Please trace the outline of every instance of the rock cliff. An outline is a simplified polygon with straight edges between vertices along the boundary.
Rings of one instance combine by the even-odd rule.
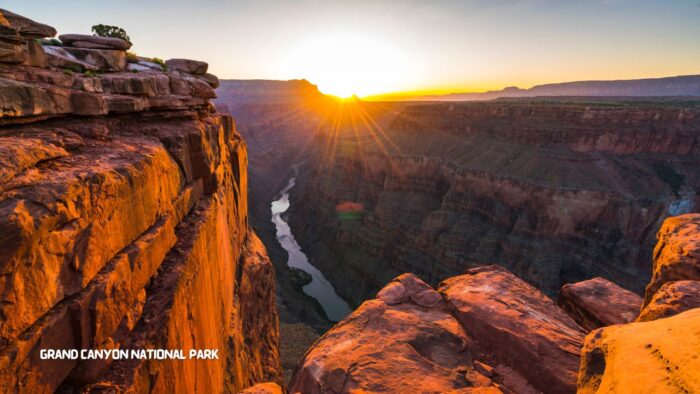
[[[206,63],[176,58],[164,64],[126,54],[130,42],[77,35],[63,36],[63,46],[54,40],[37,41],[57,34],[54,29],[0,9],[0,250],[0,392],[236,392],[260,381],[279,381],[278,326],[274,295],[275,275],[263,245],[248,225],[247,148],[229,116],[217,115],[209,101],[215,95],[216,77],[206,74]],[[190,349],[218,349],[218,358],[209,360],[136,359],[47,359],[41,356],[42,349],[183,349],[186,358]]]
[[[661,269],[677,280],[662,285],[642,311],[637,323],[629,315],[634,304],[641,305],[641,298],[600,279],[567,285],[566,302],[562,304],[572,317],[541,292],[498,265],[469,269],[465,274],[446,279],[437,291],[411,273],[399,276],[318,340],[305,355],[290,384],[291,393],[411,392],[432,393],[630,393],[691,393],[700,390],[700,362],[697,355],[700,350],[700,306],[697,302],[697,282],[688,268],[700,264],[699,255],[686,246],[700,236],[694,224],[699,214],[667,219],[659,235],[658,250],[673,245],[684,245],[659,254],[665,262],[684,260],[682,264],[663,264],[657,259],[654,263],[655,278]],[[571,317],[599,327],[588,334]],[[600,294],[606,306],[602,307],[595,294]]]
[[[460,272],[466,267],[497,262],[552,297],[562,285],[599,276],[640,294],[651,273],[649,263],[657,232],[665,218],[697,210],[700,176],[698,172],[700,113],[694,103],[619,102],[615,103],[550,101],[507,102],[405,105],[386,104],[380,114],[397,111],[372,127],[353,127],[352,118],[340,127],[323,126],[308,161],[307,185],[292,207],[291,224],[304,248],[344,298],[358,304],[395,276],[410,271],[432,284]],[[352,219],[339,213],[336,208],[347,201],[363,207]],[[378,104],[358,103],[359,119]]]

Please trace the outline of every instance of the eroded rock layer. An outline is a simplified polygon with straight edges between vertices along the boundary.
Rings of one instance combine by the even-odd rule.
[[[563,286],[558,297],[558,305],[570,315],[576,322],[589,331],[597,328],[615,324],[625,324],[635,320],[642,305],[642,298],[636,294],[624,289],[609,281],[602,278],[594,278],[589,280]]]
[[[123,72],[124,66],[113,67],[104,56],[120,50],[74,47],[64,49],[93,51],[78,60],[101,72],[90,74],[58,68],[55,62],[37,66],[27,60],[8,62],[0,58],[0,280],[0,391],[5,392],[196,392],[236,392],[257,382],[280,381],[274,271],[264,248],[248,225],[247,150],[230,117],[216,114],[208,100],[215,96],[213,89],[198,76],[182,71]],[[217,359],[46,359],[40,353],[47,349],[182,349],[188,358],[190,349],[217,349]],[[38,38],[56,33],[43,25],[13,16],[3,32],[11,31],[19,54],[25,54]],[[207,68],[197,61],[197,74]]]

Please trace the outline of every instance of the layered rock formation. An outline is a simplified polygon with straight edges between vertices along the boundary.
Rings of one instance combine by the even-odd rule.
[[[584,336],[583,330],[541,293],[498,265],[471,270],[466,275],[450,278],[438,292],[412,274],[406,274],[395,279],[377,294],[377,299],[365,302],[355,312],[324,335],[304,357],[290,385],[291,393],[404,392],[439,393],[460,392],[566,393],[574,391],[579,363],[578,353]]]
[[[40,67],[25,58],[20,62],[0,59],[0,164],[0,392],[234,392],[261,381],[280,381],[274,271],[263,246],[248,225],[247,150],[230,117],[216,114],[208,100],[215,96],[212,87],[197,76],[178,71],[121,72],[127,64],[111,61],[125,56],[123,50],[58,46],[87,66],[68,72],[52,60]],[[45,349],[182,349],[186,358],[190,349],[218,349],[218,358],[209,360],[141,359],[46,359],[40,355]],[[28,52],[37,38],[55,35],[55,30],[1,10],[6,20],[0,41],[17,40],[18,53]],[[91,69],[100,73],[80,73]]]
[[[586,338],[578,381],[579,393],[613,392],[690,393],[700,391],[700,361],[697,356],[700,351],[700,319],[699,286],[697,271],[700,266],[700,255],[697,248],[700,232],[698,222],[700,215],[692,214],[667,219],[658,234],[658,243],[655,250],[653,276],[647,288],[647,297],[636,323],[607,327],[593,331]]]
[[[634,321],[637,316],[642,305],[642,298],[636,294],[620,287],[613,283],[602,278],[594,278],[586,281],[564,285],[560,291],[558,298],[558,305],[574,318],[576,322],[589,331],[601,327],[617,324],[624,324]]]
[[[399,273],[412,272],[433,284],[466,268],[496,261],[553,297],[562,285],[600,276],[639,294],[651,272],[649,265],[655,234],[666,217],[692,211],[697,206],[700,175],[698,171],[700,111],[690,103],[620,102],[616,103],[537,101],[415,105],[403,106],[357,103],[359,116],[335,127],[323,126],[310,156],[307,186],[292,208],[291,224],[300,243],[342,296],[358,304]],[[349,201],[364,206],[363,215],[352,221],[337,213],[336,205]],[[363,117],[375,120],[398,108],[398,115],[386,116],[373,127],[361,126]]]
[[[674,252],[666,251],[664,261],[685,261],[674,274],[679,280],[665,284],[656,292],[640,315],[638,322],[626,323],[633,318],[619,313],[630,309],[633,303],[641,304],[641,297],[635,299],[601,278],[567,286],[565,307],[575,316],[580,316],[586,302],[594,304],[584,311],[587,323],[612,324],[592,331],[584,339],[585,331],[543,294],[500,266],[495,265],[469,269],[466,274],[446,279],[437,292],[412,274],[405,274],[393,280],[378,293],[376,299],[364,302],[356,311],[333,328],[314,344],[300,364],[290,387],[291,393],[410,392],[437,393],[451,392],[562,393],[692,393],[700,390],[700,334],[700,306],[678,300],[697,298],[697,282],[685,277],[690,263],[700,264],[694,253],[689,253],[687,248],[675,248]],[[659,236],[659,249],[700,239],[700,231],[688,231],[687,225],[695,220],[698,214],[667,219]],[[611,304],[605,308],[599,307],[603,301]]]

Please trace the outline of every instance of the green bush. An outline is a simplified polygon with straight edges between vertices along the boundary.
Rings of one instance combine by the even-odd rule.
[[[92,70],[88,70],[84,73],[85,77],[91,77],[89,78],[96,77],[99,75],[99,74]]]
[[[125,30],[119,27],[115,26],[99,24],[92,26],[92,32],[97,35],[103,37],[109,37],[122,39],[128,42],[132,42],[130,38],[127,34]]]
[[[130,63],[138,63],[140,59],[139,58],[135,53],[131,52],[127,52],[126,56],[127,58],[127,62]]]
[[[158,64],[162,67],[163,71],[167,71],[167,65],[164,60],[156,57],[155,56],[152,60],[152,62]]]
[[[72,70],[65,68],[67,69],[63,69],[63,74],[70,76],[74,75],[74,72]]]

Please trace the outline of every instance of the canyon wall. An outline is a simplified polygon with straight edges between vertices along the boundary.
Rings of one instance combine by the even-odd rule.
[[[642,299],[601,278],[567,285],[566,302],[561,309],[549,298],[499,265],[478,267],[443,281],[437,291],[412,274],[401,274],[318,340],[305,355],[290,384],[290,393],[297,394],[368,392],[483,393],[690,393],[700,391],[700,361],[697,356],[700,346],[700,300],[698,296],[700,215],[692,214],[667,219],[660,230],[652,267],[654,275],[647,288],[650,298],[640,310]]]
[[[412,272],[433,285],[470,267],[497,262],[551,296],[564,284],[600,276],[640,294],[651,273],[649,265],[656,232],[665,218],[697,210],[700,179],[697,167],[700,156],[700,110],[692,103],[591,102],[536,101],[410,105],[372,128],[353,127],[351,122],[337,129],[324,128],[318,133],[307,171],[307,186],[294,202],[291,223],[304,248],[342,296],[358,305],[398,274]],[[356,203],[360,210],[355,216],[344,215],[336,208],[343,202]]]
[[[127,62],[128,43],[86,36],[75,42],[64,38],[64,46],[40,46],[38,39],[55,35],[54,29],[0,9],[0,40],[2,44],[0,63],[0,392],[236,392],[261,381],[281,381],[278,352],[278,324],[275,303],[275,275],[262,243],[248,225],[247,149],[230,116],[216,114],[210,102],[219,80],[206,72],[207,63],[178,59],[168,61],[168,69],[143,58]],[[218,349],[217,359],[118,359],[44,359],[42,349],[182,349],[186,358],[190,349]]]

